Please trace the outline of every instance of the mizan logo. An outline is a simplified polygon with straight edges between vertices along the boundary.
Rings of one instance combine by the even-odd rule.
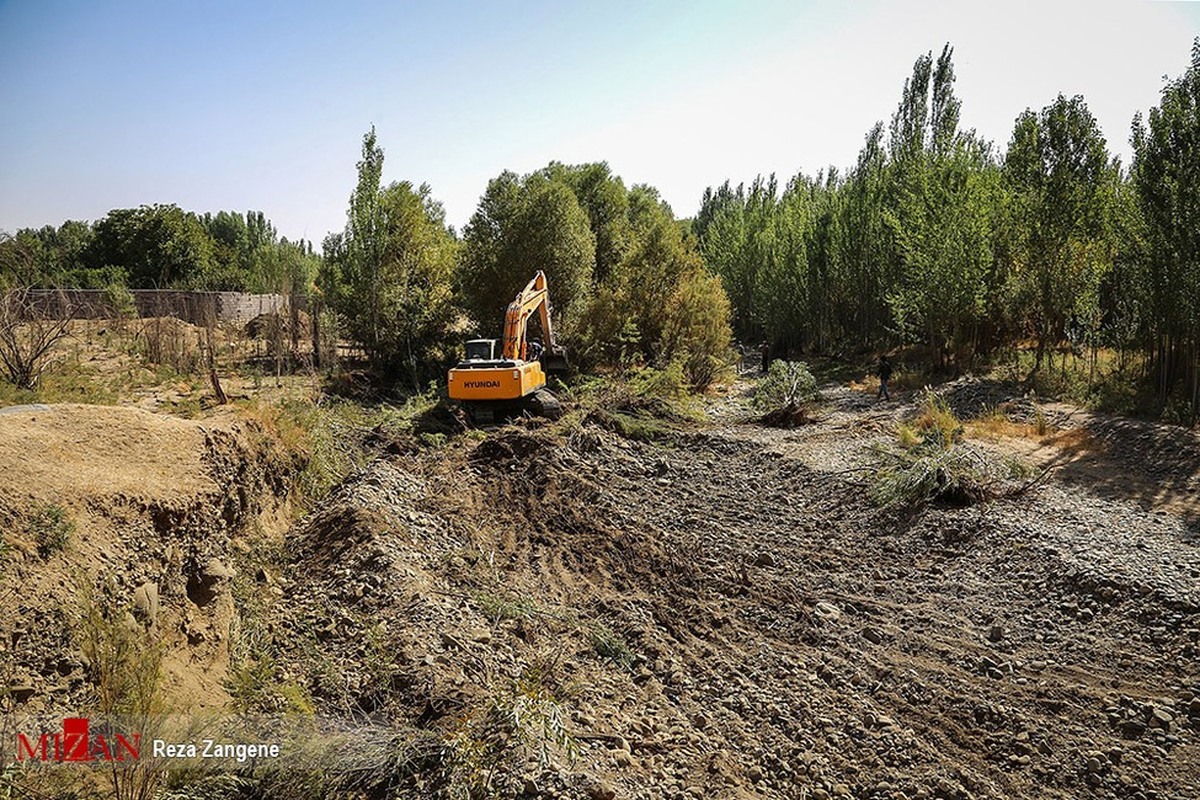
[[[110,732],[108,736],[102,733],[90,734],[90,720],[86,718],[69,718],[63,720],[62,732],[43,733],[32,739],[24,733],[17,733],[17,761],[83,762],[136,760],[140,758],[141,733],[127,735]]]

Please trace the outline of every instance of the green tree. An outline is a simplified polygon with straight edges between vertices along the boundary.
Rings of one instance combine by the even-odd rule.
[[[373,129],[363,137],[363,156],[358,165],[359,180],[350,200],[346,230],[325,239],[325,260],[319,281],[330,305],[344,322],[347,333],[364,347],[376,369],[383,375],[405,374],[416,391],[446,357],[449,331],[457,312],[452,299],[457,243],[446,226],[442,205],[433,199],[427,184],[415,189],[410,182],[397,182],[380,189],[383,155]],[[303,265],[302,254],[292,264]]]
[[[505,307],[538,270],[546,272],[556,322],[569,325],[590,291],[595,258],[595,243],[588,217],[567,185],[537,172],[522,179],[507,171],[490,182],[478,208],[464,230],[460,283],[463,300],[480,332],[498,336],[503,328]]]
[[[1145,225],[1146,267],[1144,274],[1155,321],[1151,349],[1160,397],[1164,402],[1181,379],[1189,385],[1186,393],[1192,421],[1200,415],[1200,203],[1196,203],[1200,193],[1200,37],[1193,44],[1191,65],[1182,76],[1167,83],[1162,92],[1160,105],[1151,109],[1145,123],[1140,115],[1134,119],[1132,180],[1136,188]]]
[[[1015,283],[1014,294],[1027,322],[1038,338],[1037,368],[1041,368],[1046,348],[1062,340],[1070,329],[1093,330],[1099,325],[1099,288],[1113,261],[1112,211],[1117,175],[1116,165],[1110,158],[1098,124],[1079,95],[1069,99],[1061,95],[1038,114],[1028,109],[1018,117],[1003,167],[1003,178],[1011,197],[1010,213],[1016,217],[1009,230],[1015,238],[1007,245],[1011,258],[1010,277]]]
[[[117,267],[125,271],[132,288],[174,288],[193,289],[226,287],[209,285],[213,267],[213,243],[196,214],[185,212],[175,205],[156,205],[114,210],[96,224],[94,234],[82,257],[90,269]]]

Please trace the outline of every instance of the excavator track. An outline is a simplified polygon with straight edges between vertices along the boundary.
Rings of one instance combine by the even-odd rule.
[[[535,391],[520,400],[508,401],[470,401],[462,404],[473,426],[482,428],[502,425],[507,422],[527,416],[533,416],[554,419],[561,418],[563,411],[561,403],[553,393],[543,388]]]

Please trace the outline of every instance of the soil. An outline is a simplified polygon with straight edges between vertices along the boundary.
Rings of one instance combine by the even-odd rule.
[[[1197,667],[1200,567],[1194,499],[1200,462],[1194,433],[1077,415],[1088,435],[1036,443],[1029,467],[1058,466],[1024,494],[973,507],[884,512],[867,501],[866,485],[879,448],[893,440],[895,422],[915,413],[913,396],[885,404],[843,388],[828,387],[816,423],[785,431],[741,421],[744,404],[735,396],[714,405],[715,426],[649,442],[631,441],[589,423],[568,432],[536,425],[496,431],[480,442],[379,461],[293,537],[294,580],[282,601],[297,660],[318,648],[350,692],[313,682],[318,704],[389,713],[446,741],[530,670],[567,708],[580,756],[510,762],[491,777],[499,797],[760,797],[823,798],[1196,797],[1200,778],[1200,677]],[[362,641],[381,634],[395,657],[394,692],[379,692]],[[1162,476],[1157,494],[1119,479],[1136,462]],[[415,797],[433,793],[438,773],[397,777]],[[976,382],[946,388],[949,398],[993,390]],[[1000,458],[1023,442],[975,443]],[[1053,441],[1113,443],[1082,451]],[[315,628],[319,648],[304,644]]]
[[[980,459],[1023,459],[1029,476],[1050,470],[1024,492],[960,508],[881,509],[868,498],[879,449],[894,444],[896,423],[915,415],[918,396],[901,394],[886,404],[845,387],[828,386],[810,424],[782,430],[753,422],[741,383],[726,397],[710,399],[710,425],[659,429],[633,439],[588,421],[532,422],[430,446],[392,445],[284,535],[279,561],[256,571],[259,623],[279,665],[278,679],[296,683],[323,716],[381,719],[421,756],[382,762],[358,797],[431,797],[473,780],[501,797],[624,798],[1200,798],[1200,438],[1178,428],[1090,416],[1064,406],[1040,407],[1051,428],[1045,436],[1000,436],[968,442]],[[214,451],[242,466],[259,510],[284,494],[267,476],[287,475],[281,467],[253,472],[245,433],[213,450],[198,423],[173,422],[186,449],[123,454],[133,462],[158,456],[188,467],[157,491],[181,498],[212,497]],[[939,390],[960,415],[1004,405],[1017,423],[1038,413],[1038,403],[994,384],[966,379]],[[561,711],[573,756],[537,713],[501,752],[462,746],[493,741],[495,710],[520,699]],[[72,434],[34,416],[0,424],[0,456],[36,433],[53,463]],[[94,477],[55,484],[75,509],[131,491],[104,468]],[[162,592],[180,636],[197,600],[185,587]],[[245,512],[215,540],[230,554],[250,526]],[[187,572],[129,546],[120,557],[172,574]],[[54,704],[59,697],[37,682],[30,702]],[[27,556],[24,581],[46,569]],[[37,427],[5,434],[5,424]],[[212,653],[204,669],[222,669]]]

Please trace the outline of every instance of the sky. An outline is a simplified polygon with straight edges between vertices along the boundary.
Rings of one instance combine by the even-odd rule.
[[[1200,30],[1200,2],[869,2],[655,2],[515,2],[244,2],[0,0],[0,231],[102,218],[110,209],[169,202],[195,212],[262,210],[286,237],[320,242],[328,232],[343,229],[364,133],[373,125],[385,154],[383,180],[428,183],[460,231],[490,180],[506,168],[523,175],[554,160],[569,163],[604,161],[628,184],[654,185],[680,218],[695,214],[705,187],[776,173],[782,183],[797,173],[852,165],[872,124],[890,119],[916,57],[952,43],[963,124],[1005,148],[1018,113],[1050,104],[1058,94],[1083,95],[1116,155],[1127,165],[1132,115],[1156,104],[1165,80],[1183,73]]]

